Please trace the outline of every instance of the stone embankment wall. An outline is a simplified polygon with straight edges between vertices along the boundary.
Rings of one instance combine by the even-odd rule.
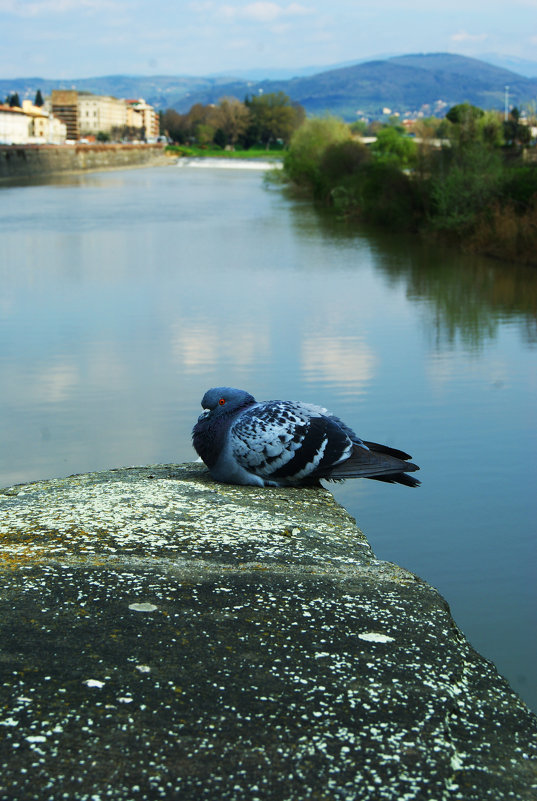
[[[124,168],[134,166],[141,166],[165,160],[163,143],[156,144],[68,145],[61,146],[33,145],[22,145],[0,146],[0,182],[20,178],[33,178],[58,173]]]
[[[490,663],[474,651],[454,622],[446,602],[431,586],[397,565],[377,560],[355,522],[325,489],[271,489],[217,485],[200,465],[159,465],[77,476],[0,489],[0,799],[148,801],[177,798],[185,801],[535,801],[537,797],[537,720]]]

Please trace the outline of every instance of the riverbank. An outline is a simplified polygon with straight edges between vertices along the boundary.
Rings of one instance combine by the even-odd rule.
[[[148,799],[180,797],[185,801],[220,798],[300,801],[316,797],[372,801],[448,797],[454,801],[534,799],[537,758],[537,720],[492,666],[472,649],[454,622],[444,599],[430,585],[396,565],[378,560],[352,518],[325,489],[264,489],[214,484],[203,465],[183,464],[120,469],[16,486],[0,491],[2,546],[0,564],[4,589],[0,603],[2,658],[0,662],[0,794],[4,798]]]
[[[131,144],[83,144],[55,146],[51,145],[0,145],[0,184],[19,179],[28,179],[57,174],[78,173],[99,170],[120,169],[169,163],[170,159],[165,153],[164,145],[160,143],[150,144],[135,143]]]
[[[361,140],[352,136],[348,126],[332,118],[314,118],[306,122],[294,135],[284,159],[284,174],[291,184],[318,203],[325,205],[350,222],[365,222],[391,229],[416,233],[439,244],[453,246],[465,251],[494,257],[507,262],[537,266],[537,167],[523,149],[498,145],[483,134],[480,138],[454,126],[448,143],[439,148],[433,140],[417,142],[392,127],[381,129],[375,142],[369,147]]]

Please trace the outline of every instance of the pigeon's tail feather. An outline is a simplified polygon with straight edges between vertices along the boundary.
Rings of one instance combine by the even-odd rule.
[[[379,476],[371,476],[370,478],[374,480],[382,481],[388,483],[398,483],[410,487],[415,487],[420,485],[421,481],[405,473],[398,473],[398,474]]]
[[[411,456],[403,451],[392,448],[388,446],[377,443],[367,441],[363,440],[364,444],[372,451],[388,455],[400,460],[406,461],[412,458]],[[420,469],[415,467],[414,467],[414,469]]]
[[[360,477],[375,479],[391,483],[398,483],[413,487],[420,484],[419,480],[405,474],[419,470],[418,466],[406,460],[411,458],[408,454],[389,447],[367,442],[368,450],[358,445],[354,445],[352,453],[348,459],[332,468],[327,478],[335,480]]]

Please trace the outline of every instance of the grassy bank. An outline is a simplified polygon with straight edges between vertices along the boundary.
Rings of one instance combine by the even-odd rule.
[[[296,188],[350,220],[362,220],[394,229],[414,231],[461,248],[516,262],[537,265],[537,165],[523,162],[521,147],[506,145],[495,118],[478,116],[472,125],[467,121],[445,124],[443,139],[422,137],[418,143],[393,126],[379,131],[376,142],[369,148],[352,135],[349,127],[337,119],[323,118],[309,120],[294,134],[284,160],[284,174]]]
[[[256,148],[227,150],[216,146],[198,147],[182,145],[171,145],[166,148],[166,152],[176,154],[180,157],[201,158],[199,157],[210,158],[249,159],[276,160],[281,160],[283,156],[282,149],[274,149]]]

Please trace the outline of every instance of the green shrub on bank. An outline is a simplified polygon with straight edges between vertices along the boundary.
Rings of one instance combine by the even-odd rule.
[[[393,228],[414,230],[418,225],[422,212],[421,198],[409,176],[394,166],[371,160],[364,164],[353,174],[337,184],[331,191],[330,200],[335,210],[342,216],[359,218],[371,223],[381,225],[388,225]]]
[[[422,215],[422,206],[420,197],[416,187],[407,174],[403,172],[395,165],[381,161],[371,161],[364,170],[359,183],[361,208],[361,216],[369,222],[380,225],[387,225],[393,228],[415,230]]]
[[[440,151],[430,136],[427,144],[419,146],[393,125],[379,130],[376,142],[369,148],[353,137],[348,126],[333,117],[309,119],[293,136],[284,161],[284,175],[294,184],[307,192],[316,200],[333,207],[338,214],[400,229],[427,231],[469,249],[507,259],[537,264],[537,166],[523,164],[512,147],[506,150],[501,135],[502,127],[498,116],[463,103],[442,123],[444,144]]]
[[[429,221],[434,229],[450,231],[456,230],[463,231],[474,223],[482,209],[496,201],[500,196],[503,179],[504,168],[500,152],[476,143],[464,147],[446,149],[439,157],[435,168],[427,183],[428,213]]]
[[[468,249],[477,252],[505,260],[527,264],[536,264],[537,214],[537,200],[521,213],[517,210],[512,202],[508,202],[502,205],[498,203],[484,211],[479,217],[468,239]]]
[[[537,197],[537,166],[515,166],[505,171],[501,192],[501,196],[503,199],[511,202],[519,213],[524,213],[528,210],[530,206],[534,205]]]
[[[332,145],[345,142],[351,139],[350,131],[347,125],[335,117],[326,116],[321,118],[313,118],[305,122],[292,136],[288,150],[284,158],[284,169],[288,178],[297,185],[311,191],[315,197],[320,198],[330,189],[322,169],[322,161],[328,147]]]
[[[398,168],[405,169],[413,167],[417,160],[417,146],[415,141],[393,126],[388,126],[378,131],[376,140],[371,146],[371,150],[378,162]]]

